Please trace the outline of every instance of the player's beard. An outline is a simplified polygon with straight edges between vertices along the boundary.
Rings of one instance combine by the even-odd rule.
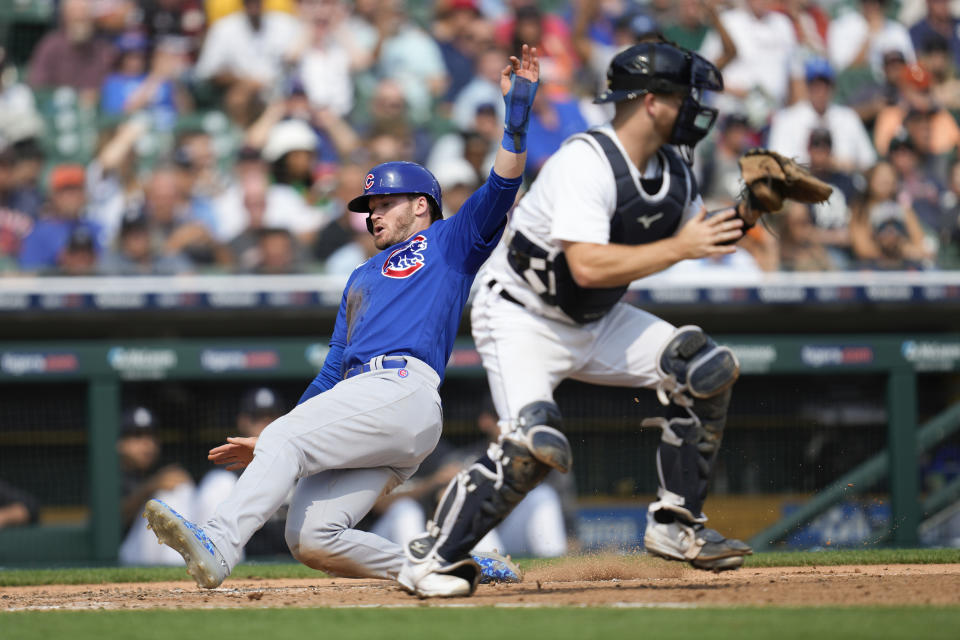
[[[392,224],[386,228],[382,234],[374,239],[375,246],[379,251],[384,249],[407,239],[412,233],[416,222],[416,218],[412,199],[398,206],[393,217]]]

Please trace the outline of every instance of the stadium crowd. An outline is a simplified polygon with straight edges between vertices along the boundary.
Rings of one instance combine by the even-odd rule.
[[[528,182],[567,136],[604,121],[610,115],[592,102],[611,56],[628,45],[656,33],[703,54],[723,69],[726,90],[713,97],[722,114],[711,136],[696,148],[695,168],[708,209],[728,205],[740,191],[737,159],[748,147],[767,146],[803,161],[836,189],[829,202],[811,207],[793,204],[767,226],[757,226],[724,261],[731,271],[898,270],[960,269],[960,21],[948,0],[663,0],[559,0],[547,3],[528,0],[356,0],[59,0],[46,32],[16,59],[9,45],[17,25],[8,23],[0,60],[0,274],[109,275],[204,273],[347,273],[375,251],[362,215],[346,211],[345,203],[359,192],[368,167],[388,160],[411,160],[428,166],[442,186],[445,215],[451,215],[487,174],[502,134],[503,108],[498,82],[501,61],[523,42],[536,43],[542,58],[542,78],[529,129]]]

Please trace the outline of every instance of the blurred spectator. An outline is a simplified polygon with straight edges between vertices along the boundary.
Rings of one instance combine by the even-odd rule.
[[[931,41],[939,39],[945,42],[954,68],[960,68],[960,34],[958,30],[960,26],[960,21],[952,15],[949,0],[926,0],[926,16],[911,26],[909,32],[912,43],[916,51],[923,51]]]
[[[311,248],[312,258],[322,262],[342,246],[352,241],[355,233],[359,233],[353,226],[359,222],[363,224],[361,231],[366,232],[365,218],[356,222],[349,214],[346,208],[346,203],[355,196],[358,189],[362,190],[362,186],[369,167],[352,162],[348,162],[337,168],[331,191],[331,210],[335,212],[335,220],[321,231],[317,236]]]
[[[549,78],[566,85],[572,83],[573,75],[579,64],[569,27],[563,19],[556,15],[542,11],[536,0],[512,0],[512,15],[496,24],[495,36],[498,45],[513,55],[520,56],[521,46],[525,43],[536,48],[540,59],[541,78]]]
[[[374,16],[378,39],[374,49],[375,69],[379,77],[392,79],[401,87],[407,103],[410,117],[416,123],[421,124],[430,121],[432,102],[446,93],[448,78],[442,54],[436,42],[406,16],[406,0],[382,0]]]
[[[931,74],[932,86],[931,90],[934,101],[949,110],[954,111],[960,108],[960,81],[957,77],[948,42],[945,38],[935,34],[931,34],[917,47],[918,63]]]
[[[721,110],[746,112],[752,124],[758,127],[765,123],[770,113],[788,102],[792,64],[797,43],[793,25],[786,16],[772,10],[772,0],[746,0],[744,8],[729,9],[720,14],[720,20],[736,47],[736,55],[723,70],[725,91],[717,96],[717,105]],[[706,36],[700,51],[703,56],[715,63],[722,61],[726,53],[719,35],[713,30]]]
[[[54,274],[69,276],[87,276],[95,274],[98,255],[98,249],[92,232],[88,227],[78,226],[73,228],[65,245],[57,256]]]
[[[259,387],[248,390],[240,399],[236,420],[236,434],[240,437],[249,438],[258,437],[269,424],[288,411],[289,407],[271,387]],[[224,501],[236,483],[239,473],[223,468],[215,468],[205,474],[196,489],[193,505],[193,521],[204,522],[212,517],[218,505]],[[292,487],[284,503],[251,538],[244,548],[245,556],[274,556],[289,553],[285,538],[285,523],[290,500],[294,487]]]
[[[105,251],[98,264],[98,270],[102,275],[119,276],[148,275],[172,275],[190,272],[192,268],[191,262],[178,253],[166,254],[159,253],[151,243],[150,222],[141,210],[130,210],[124,215],[114,247]]]
[[[138,161],[135,146],[137,142],[148,130],[148,125],[142,118],[133,118],[114,128],[104,129],[100,135],[100,144],[95,158],[88,164],[86,174],[86,187],[89,198],[89,217],[103,228],[104,238],[111,239],[115,238],[125,212],[138,209],[142,206],[144,196],[137,172]]]
[[[301,195],[288,185],[271,184],[267,165],[256,151],[248,148],[239,156],[235,172],[234,182],[215,202],[218,219],[218,237],[221,242],[229,242],[240,269],[250,269],[257,261],[256,255],[244,257],[247,251],[256,246],[258,230],[265,227],[279,227],[303,236],[308,242],[321,227],[316,227],[318,217],[326,224],[326,215],[308,206]]]
[[[721,32],[722,27],[717,10],[719,2],[715,0],[679,0],[675,3],[672,15],[667,18],[662,30],[665,37],[683,47],[692,51],[699,51],[707,35],[711,29],[716,30],[726,48],[730,47],[728,52],[729,56],[716,59],[717,67],[721,69],[736,55],[735,46],[728,36],[724,38],[725,29]]]
[[[205,188],[209,185],[201,185],[200,181],[203,176],[202,170],[198,160],[182,147],[178,147],[175,152],[171,166],[175,172],[180,183],[179,188],[189,209],[191,218],[204,225],[209,233],[215,237],[217,230],[217,216],[213,206],[212,198],[206,194]]]
[[[285,197],[288,203],[275,205],[288,209],[284,213],[285,223],[281,225],[293,233],[306,245],[312,244],[314,234],[329,222],[324,213],[308,204],[314,178],[315,155],[318,139],[311,127],[301,120],[292,119],[283,121],[273,127],[262,152],[264,158],[269,165],[276,198]]]
[[[350,240],[332,252],[326,259],[324,263],[324,271],[329,274],[347,276],[358,266],[371,257],[375,256],[379,251],[374,244],[373,237],[369,232],[366,225],[367,214],[347,210],[342,217],[349,224]]]
[[[201,0],[141,0],[140,5],[143,13],[142,24],[149,39],[154,42],[165,38],[176,37],[185,39],[188,49],[191,54],[197,50],[202,37],[206,20]]]
[[[93,12],[96,31],[101,37],[113,38],[124,31],[141,22],[142,16],[138,0],[93,0]]]
[[[443,217],[447,218],[456,214],[467,199],[480,185],[477,172],[467,160],[462,158],[445,163],[439,167],[434,175],[440,186],[442,195]]]
[[[208,24],[212,24],[229,15],[237,12],[243,10],[243,0],[205,0],[204,5],[205,7]],[[294,13],[296,0],[264,0],[263,7],[265,11],[290,13]]]
[[[747,117],[741,113],[732,113],[721,117],[718,127],[714,145],[705,144],[698,147],[696,168],[698,172],[700,192],[708,209],[711,210],[732,205],[741,193],[742,184],[738,159],[750,148],[756,146],[754,133],[750,127]]]
[[[604,4],[594,0],[578,2],[573,20],[573,40],[580,58],[584,63],[598,92],[606,88],[606,72],[612,58],[622,50],[645,39],[662,37],[661,26],[652,16],[632,5],[628,5],[624,11],[612,19],[610,42],[594,39],[591,27],[602,14]],[[721,69],[736,55],[734,44],[720,22],[712,4],[702,5],[702,0],[692,0],[685,5],[679,5],[677,10],[681,15],[681,20],[691,19],[703,32],[691,50],[697,50],[707,30],[706,25],[700,23],[701,17],[710,21],[718,31],[724,50],[718,65]],[[675,30],[683,31],[689,23],[673,24]],[[684,10],[692,10],[693,14],[685,14]]]
[[[35,48],[29,63],[28,83],[35,88],[71,87],[79,91],[81,100],[87,107],[97,104],[99,90],[112,66],[114,51],[112,44],[95,37],[92,0],[63,0],[60,10],[61,25],[57,29],[45,35]]]
[[[86,233],[91,243],[91,251],[99,253],[101,226],[86,218],[85,174],[83,167],[78,165],[59,165],[52,170],[49,177],[50,196],[47,204],[32,230],[23,240],[20,256],[20,268],[26,271],[49,271],[57,268],[62,254],[75,236],[76,229],[84,229],[79,234]]]
[[[152,411],[145,407],[139,406],[126,409],[122,414],[120,435],[116,445],[120,460],[122,497],[121,508],[124,537],[119,552],[119,563],[126,565],[171,565],[182,564],[182,559],[177,552],[163,545],[157,545],[155,536],[146,527],[146,521],[139,516],[145,503],[152,498],[162,500],[182,514],[190,514],[193,501],[194,483],[188,472],[176,463],[159,467],[161,447],[157,432],[158,425]]]
[[[299,80],[295,80],[290,86],[286,96],[270,103],[251,126],[245,132],[244,141],[247,146],[262,149],[268,144],[270,137],[281,123],[288,120],[304,122],[312,131],[313,149],[316,156],[314,160],[315,164],[327,163],[332,164],[353,153],[359,147],[359,139],[357,134],[347,121],[342,118],[331,108],[313,105],[308,98],[305,87]],[[313,194],[308,189],[304,191],[304,197],[311,201]]]
[[[370,100],[368,117],[356,123],[356,130],[360,136],[369,140],[373,135],[388,132],[405,135],[410,138],[413,146],[411,153],[413,161],[423,163],[432,145],[432,138],[429,132],[412,117],[404,91],[400,83],[388,78],[379,81]],[[502,104],[502,93],[498,98]],[[369,150],[364,145],[363,150]],[[371,166],[377,163],[369,162]]]
[[[263,0],[243,0],[243,11],[228,15],[213,23],[208,32],[194,70],[197,78],[210,81],[224,90],[224,106],[235,122],[242,122],[247,118],[253,101],[260,97],[274,97],[279,95],[284,79],[284,66],[290,64],[296,47],[301,41],[302,24],[290,14],[276,11],[263,11]]]
[[[101,110],[104,115],[113,116],[132,113],[142,109],[149,112],[153,119],[153,126],[160,131],[173,129],[180,107],[185,101],[174,81],[183,71],[182,65],[183,61],[176,51],[171,51],[161,43],[156,44],[148,69],[148,58],[149,44],[145,36],[137,32],[127,32],[117,39],[116,46],[118,53],[114,71],[105,80],[101,94]]]
[[[472,129],[478,108],[483,105],[493,105],[498,121],[502,122],[504,117],[504,103],[499,82],[502,69],[504,56],[503,51],[496,49],[489,49],[479,54],[477,62],[477,73],[458,95],[452,106],[451,119],[458,129],[464,131]]]
[[[312,107],[330,109],[339,116],[346,116],[353,107],[353,86],[351,56],[348,32],[343,28],[346,15],[345,7],[337,0],[301,0],[301,17],[305,25],[305,41],[297,74]]]
[[[266,180],[251,173],[240,186],[242,190],[242,204],[247,223],[246,228],[230,241],[230,248],[236,259],[237,269],[245,273],[296,273],[302,270],[303,252],[297,241],[286,228],[278,226],[270,226],[270,219],[281,220],[287,211],[273,203],[271,207],[269,187]]]
[[[960,143],[960,128],[952,115],[935,102],[931,90],[932,78],[928,71],[913,63],[904,67],[900,88],[901,98],[896,104],[885,107],[878,114],[874,128],[874,142],[877,152],[882,155],[886,155],[891,139],[904,127],[907,114],[912,112],[929,114],[930,142],[929,153],[936,155],[954,152]]]
[[[896,48],[883,53],[882,60],[883,76],[876,80],[871,73],[868,79],[850,92],[844,102],[854,110],[868,129],[873,130],[875,120],[882,109],[888,106],[896,104],[900,99],[900,87],[906,66],[906,59],[904,53]]]
[[[836,167],[851,170],[866,170],[876,162],[876,154],[868,134],[857,114],[851,108],[833,102],[834,73],[828,61],[822,58],[810,58],[805,65],[806,92],[807,98],[775,113],[771,124],[768,147],[802,163],[808,162],[807,145],[812,131],[819,127],[829,129],[832,139],[832,156]]]
[[[534,177],[546,161],[560,146],[567,137],[587,129],[589,125],[576,98],[567,93],[562,93],[559,88],[554,91],[538,91],[531,109],[528,140],[526,172],[527,177]],[[541,78],[545,77],[541,71]]]
[[[475,0],[443,0],[435,6],[435,18],[433,24],[433,35],[439,46],[449,78],[449,83],[444,98],[445,102],[452,102],[463,88],[471,81],[475,71],[478,57],[481,52],[493,47],[493,27],[484,20]]]
[[[0,529],[29,524],[36,524],[39,520],[39,508],[37,500],[30,494],[0,479]]]
[[[810,133],[808,145],[809,168],[814,175],[833,187],[833,191],[827,201],[811,205],[799,205],[807,209],[814,226],[815,238],[829,253],[833,267],[839,269],[849,269],[853,263],[849,227],[851,215],[850,206],[860,199],[863,187],[861,174],[852,174],[839,167],[833,158],[833,137],[829,129],[815,129]]]
[[[19,209],[14,196],[13,185],[13,177],[15,161],[13,150],[8,149],[0,149],[0,273],[16,270],[18,257],[20,253],[23,240],[32,230],[34,223],[33,217],[26,212]]]
[[[620,15],[609,17],[610,29],[609,40],[596,38],[599,34],[593,29],[598,20],[605,18],[602,3],[591,0],[582,0],[574,4],[572,40],[579,57],[584,62],[586,71],[592,76],[592,80],[601,91],[606,85],[606,70],[610,61],[616,53],[638,42],[640,38],[659,33],[659,25],[648,14],[630,9]]]
[[[470,163],[478,177],[488,175],[501,140],[503,127],[502,122],[493,104],[482,104],[477,107],[472,123],[462,130],[445,134],[436,140],[425,163],[426,168],[436,175],[447,163],[465,160]]]
[[[910,114],[907,119],[908,127],[890,142],[889,161],[896,173],[898,181],[898,200],[910,206],[924,230],[930,246],[935,248],[942,222],[941,197],[945,190],[944,183],[939,180],[933,168],[932,158],[925,151],[929,146],[929,118],[928,114]]]
[[[801,203],[788,202],[786,210],[778,221],[777,227],[780,251],[780,268],[785,271],[803,272],[810,271],[828,271],[836,268],[827,250],[819,240],[818,230],[813,221],[809,208]]]
[[[827,37],[830,21],[830,17],[819,4],[817,0],[781,0],[775,4],[774,9],[788,16],[793,24],[798,46],[806,51],[808,55],[821,58],[827,56]]]
[[[220,169],[213,136],[200,126],[183,126],[176,137],[175,150],[175,159],[178,165],[190,173],[189,185],[190,193],[194,198],[215,198],[224,192],[230,180]]]
[[[879,162],[866,174],[867,188],[865,198],[854,207],[850,225],[851,243],[855,257],[861,267],[882,270],[916,269],[921,267],[922,261],[928,258],[923,230],[912,209],[896,200],[896,175],[892,166],[886,162]]]
[[[233,174],[226,189],[214,200],[214,209],[217,215],[216,236],[219,241],[229,243],[241,233],[249,224],[249,214],[246,208],[244,193],[252,182],[257,183],[255,188],[266,189],[269,181],[268,168],[259,150],[251,147],[244,147],[239,152],[233,166]],[[239,254],[234,254],[239,261]]]
[[[170,256],[181,254],[194,264],[209,266],[228,266],[232,260],[229,251],[215,240],[210,227],[201,220],[191,206],[191,201],[182,177],[182,171],[172,166],[165,165],[159,167],[151,174],[145,186],[145,203],[142,210],[148,221],[152,251],[159,256]]]
[[[37,140],[32,138],[15,143],[10,147],[14,160],[11,179],[8,189],[10,200],[10,206],[37,218],[44,203],[44,196],[40,184],[42,175],[46,162],[46,158],[42,148]]]
[[[20,141],[38,137],[43,133],[44,125],[36,106],[34,96],[29,87],[19,81],[17,72],[6,54],[6,49],[0,44],[0,149]]]
[[[264,275],[292,274],[303,272],[300,246],[296,238],[287,229],[274,227],[267,227],[259,230],[257,237],[257,247],[258,259],[249,272]]]
[[[943,214],[942,223],[940,228],[939,251],[937,258],[937,267],[944,269],[960,269],[960,161],[955,161],[952,165],[950,171],[949,189],[943,196],[941,202]]]
[[[902,51],[908,63],[915,63],[915,52],[907,29],[900,23],[886,16],[887,0],[859,0],[860,11],[850,7],[831,22],[828,34],[828,54],[833,67],[841,72],[849,68],[865,68],[871,70],[877,79],[883,76],[883,53],[892,50]]]

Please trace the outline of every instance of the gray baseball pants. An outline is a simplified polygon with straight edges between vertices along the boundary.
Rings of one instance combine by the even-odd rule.
[[[377,369],[351,377],[298,406],[269,425],[259,437],[251,464],[245,469],[231,493],[203,527],[232,570],[248,540],[281,505],[295,482],[296,486],[286,522],[286,541],[294,557],[309,567],[346,577],[395,578],[404,563],[403,547],[374,534],[353,528],[369,511],[378,498],[409,478],[439,441],[442,425],[442,412],[438,390],[440,378],[430,366],[410,356],[404,369]]]

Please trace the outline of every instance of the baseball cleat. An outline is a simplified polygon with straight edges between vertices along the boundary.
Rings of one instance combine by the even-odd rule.
[[[522,581],[522,573],[518,566],[512,562],[509,558],[494,552],[474,552],[471,557],[480,567],[481,571],[480,584],[497,583],[518,583]]]
[[[481,568],[472,557],[453,563],[446,563],[435,556],[422,561],[412,562],[407,560],[396,579],[403,590],[422,599],[429,598],[470,596],[475,590],[481,575]]]
[[[655,520],[652,512],[648,512],[646,530],[644,536],[644,546],[649,553],[668,560],[688,561],[695,568],[717,572],[736,569],[742,566],[744,557],[752,554],[752,549],[740,540],[726,538],[720,533],[701,524],[688,525],[678,520],[668,523],[660,523]]]
[[[165,544],[179,553],[183,558],[187,567],[187,573],[193,577],[199,587],[210,589],[218,587],[231,572],[221,555],[202,529],[184,518],[161,500],[152,499],[147,502],[143,515],[148,521],[147,527],[155,532],[160,544]]]

